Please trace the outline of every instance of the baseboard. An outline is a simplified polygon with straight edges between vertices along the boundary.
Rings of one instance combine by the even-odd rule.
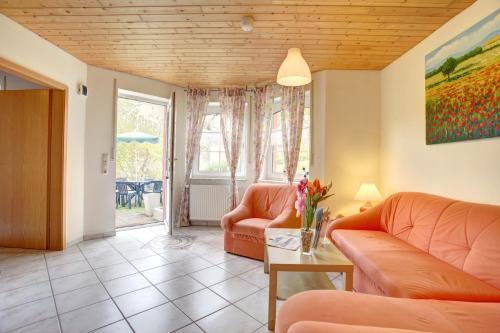
[[[73,246],[83,241],[83,237],[80,237],[70,242],[67,242],[66,244],[66,248],[72,247]]]
[[[194,220],[190,221],[190,224],[194,226],[220,226],[220,221],[216,220],[206,221],[195,220],[193,221]]]
[[[83,241],[95,239],[107,237],[111,237],[116,235],[116,231],[114,230],[108,232],[95,234],[88,235],[84,235],[83,237]]]

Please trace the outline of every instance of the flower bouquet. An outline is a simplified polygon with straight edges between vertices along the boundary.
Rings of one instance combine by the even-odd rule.
[[[295,207],[297,211],[297,216],[302,217],[301,246],[302,254],[311,255],[311,244],[314,231],[312,228],[316,211],[319,203],[333,195],[334,194],[328,194],[332,187],[331,181],[327,186],[322,186],[318,178],[311,182],[308,178],[307,172],[297,186],[297,198],[295,203]]]

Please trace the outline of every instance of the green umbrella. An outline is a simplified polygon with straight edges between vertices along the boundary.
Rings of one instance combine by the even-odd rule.
[[[141,132],[139,132],[133,131],[135,132],[130,132],[124,133],[117,135],[117,142],[130,143],[132,142],[145,143],[145,142],[154,144],[158,143],[159,139],[158,137],[153,135]]]

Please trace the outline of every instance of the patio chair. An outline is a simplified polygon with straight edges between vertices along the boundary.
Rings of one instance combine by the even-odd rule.
[[[127,204],[129,209],[131,209],[131,202],[133,198],[134,200],[134,206],[137,206],[138,193],[137,192],[133,185],[130,184],[126,182],[116,182],[116,187],[118,199],[117,202],[123,206]]]
[[[160,195],[160,204],[162,201],[162,195],[161,197],[162,191],[162,185],[163,187],[162,181],[151,181],[145,184],[144,185],[142,191],[143,194],[152,193],[159,193]]]

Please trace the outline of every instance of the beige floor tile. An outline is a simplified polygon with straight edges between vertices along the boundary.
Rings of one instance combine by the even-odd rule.
[[[97,269],[95,271],[99,278],[103,281],[107,281],[126,276],[134,274],[138,272],[136,268],[128,262],[122,263]]]
[[[105,289],[106,288],[111,296],[114,297],[121,295],[140,289],[151,286],[150,284],[141,274],[138,273],[131,275],[104,282]]]
[[[234,305],[257,320],[262,324],[268,323],[268,293],[267,289],[263,289],[253,294],[238,301]]]
[[[144,258],[155,255],[157,253],[149,249],[145,249],[142,248],[138,249],[134,249],[123,251],[121,251],[121,253],[127,260],[131,261]]]
[[[55,300],[58,313],[61,314],[83,307],[96,303],[109,299],[109,295],[101,284],[99,283],[71,291],[61,294],[55,296]]]
[[[238,259],[231,260],[220,264],[217,266],[235,275],[238,275],[253,269],[262,265],[262,263],[245,260],[241,258],[236,258]]]
[[[51,282],[54,294],[55,295],[63,293],[80,288],[98,283],[100,282],[97,277],[93,271],[90,271],[81,273],[65,277],[52,280]]]
[[[167,297],[171,300],[173,300],[195,292],[205,288],[204,286],[194,279],[189,276],[182,276],[156,285],[157,288]]]
[[[28,286],[7,291],[0,293],[0,310],[6,309],[18,305],[52,296],[52,292],[49,280],[44,282],[33,284]]]
[[[125,320],[121,320],[119,321],[101,328],[92,332],[93,333],[133,333],[133,331]]]
[[[259,290],[259,288],[237,277],[235,277],[222,282],[221,282],[210,287],[210,289],[227,300],[232,303],[237,301]]]
[[[215,284],[226,280],[233,277],[234,275],[216,266],[214,266],[189,274],[194,278],[201,283],[206,286],[210,286]]]
[[[136,333],[168,333],[176,330],[189,324],[191,320],[170,302],[166,304],[162,305],[138,314],[129,318],[128,321]]]
[[[49,275],[51,279],[54,279],[72,275],[92,270],[92,267],[88,264],[86,260],[78,261],[66,264],[50,267],[48,269]]]
[[[115,305],[112,300],[108,300],[91,305],[60,315],[60,321],[63,333],[83,333],[91,331],[121,320],[123,318],[118,309]]]
[[[90,258],[87,258],[87,260],[91,266],[95,269],[99,269],[100,268],[118,264],[126,261],[125,258],[116,252],[114,254],[106,256]]]
[[[79,252],[72,252],[74,253],[70,253],[59,255],[60,256],[50,257],[46,258],[47,266],[51,267],[59,265],[66,264],[74,262],[83,260],[85,259],[83,255]]]
[[[258,329],[261,325],[260,323],[234,306],[230,306],[225,308],[198,321],[197,324],[207,333],[218,333],[222,332],[241,333],[251,333]]]
[[[28,303],[2,310],[0,310],[0,332],[4,333],[43,320],[53,317],[57,315],[53,297],[48,297],[43,299]]]
[[[205,333],[194,323],[180,329],[180,330],[175,331],[175,333]]]
[[[9,276],[5,276],[1,275],[0,280],[0,292],[6,291],[27,286],[32,284],[41,282],[49,280],[49,276],[46,268],[40,270]]]
[[[177,307],[178,307],[193,320],[197,320],[214,312],[230,304],[225,300],[213,292],[208,289],[204,289],[202,290],[173,301]]]
[[[213,266],[213,264],[199,257],[193,257],[186,259],[178,262],[178,263],[182,268],[182,270],[186,273],[190,273],[194,272]]]
[[[175,264],[170,264],[141,272],[151,283],[156,284],[167,281],[180,276],[185,275],[184,271],[183,271],[181,266],[174,263]]]
[[[238,256],[233,255],[224,251],[220,250],[215,252],[202,254],[201,255],[202,258],[214,264],[220,264],[224,262],[238,258]]]
[[[154,268],[161,266],[163,266],[169,263],[169,261],[162,257],[156,254],[151,256],[131,261],[132,265],[137,269],[140,271],[142,271]]]
[[[269,275],[264,273],[263,268],[264,267],[258,267],[239,275],[239,277],[250,283],[257,286],[261,288],[266,288],[269,284]]]
[[[8,333],[60,333],[59,321],[57,317],[52,317],[47,319],[40,321],[34,323],[15,330]]]
[[[168,300],[162,293],[158,291],[155,287],[151,286],[143,289],[137,290],[121,296],[115,297],[114,300],[116,304],[119,308],[125,317],[129,317],[138,313],[168,302]]]

